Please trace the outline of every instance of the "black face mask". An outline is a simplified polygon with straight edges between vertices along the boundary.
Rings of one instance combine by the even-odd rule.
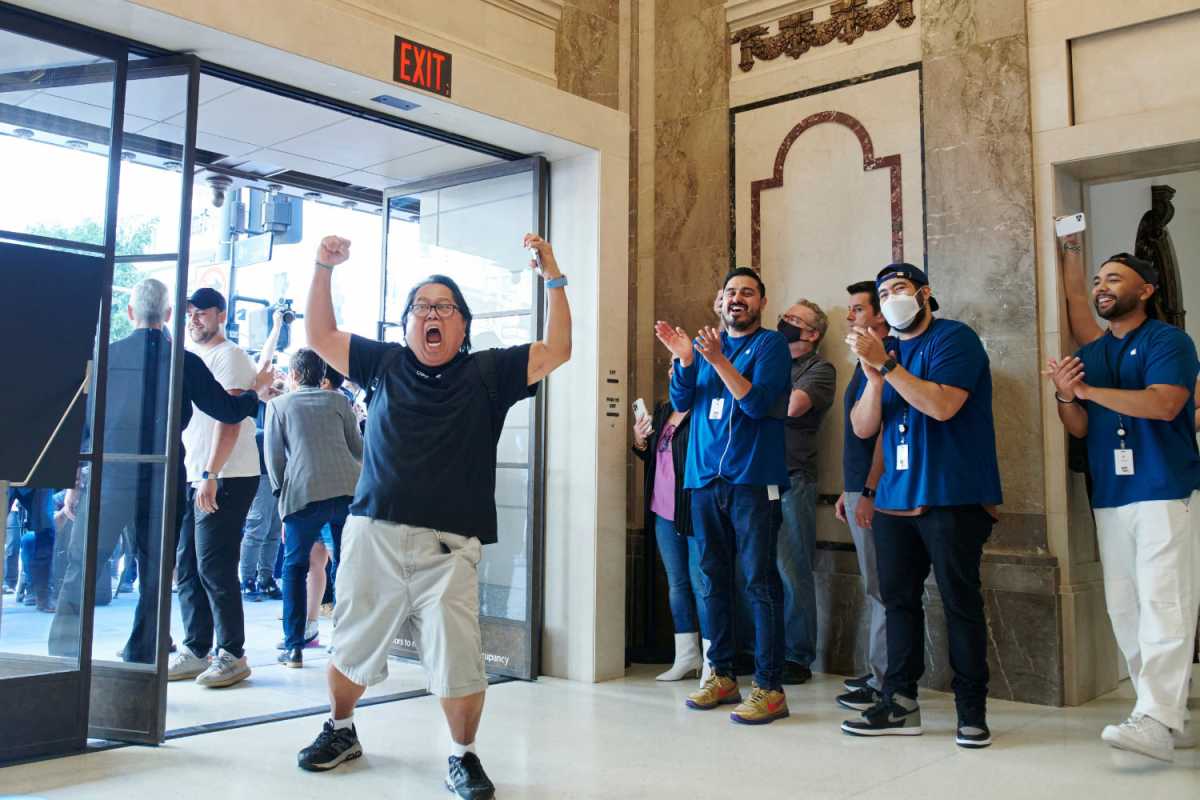
[[[785,338],[789,344],[795,343],[801,341],[804,330],[789,323],[784,320],[780,320],[777,325],[777,329]]]

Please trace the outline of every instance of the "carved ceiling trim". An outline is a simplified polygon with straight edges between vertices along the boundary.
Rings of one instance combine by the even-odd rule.
[[[778,32],[772,36],[766,25],[754,25],[735,32],[731,38],[731,44],[741,45],[739,67],[743,72],[750,72],[758,61],[771,61],[784,54],[796,60],[814,47],[822,47],[836,40],[850,45],[869,32],[882,30],[894,22],[904,29],[910,27],[916,19],[913,0],[886,0],[874,6],[867,6],[868,0],[839,0],[831,6],[829,19],[814,23],[814,11],[807,10],[782,18],[778,24]]]
[[[776,154],[772,177],[753,181],[751,185],[751,265],[756,269],[761,269],[761,193],[765,190],[780,188],[784,186],[784,167],[791,148],[799,137],[814,126],[829,123],[841,125],[850,130],[858,140],[862,151],[864,172],[887,168],[890,173],[890,199],[892,258],[895,263],[904,262],[904,248],[901,161],[900,153],[876,158],[872,140],[863,123],[851,115],[836,111],[825,111],[810,115],[794,126],[784,138]]]

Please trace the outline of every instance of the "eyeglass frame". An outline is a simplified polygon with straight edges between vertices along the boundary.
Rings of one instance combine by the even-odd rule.
[[[420,319],[427,319],[430,313],[434,313],[438,319],[448,319],[452,317],[457,313],[461,313],[461,309],[456,303],[434,303],[414,302],[408,307],[408,311]],[[448,313],[442,314],[441,308],[449,309]],[[420,307],[426,307],[424,313],[420,312]]]

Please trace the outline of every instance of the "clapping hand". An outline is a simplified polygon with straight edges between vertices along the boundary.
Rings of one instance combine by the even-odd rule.
[[[683,328],[673,326],[665,321],[660,320],[655,323],[655,336],[684,366],[690,366],[693,356],[693,345],[691,339]]]
[[[1047,363],[1048,368],[1041,373],[1051,380],[1060,399],[1065,402],[1072,402],[1077,399],[1085,399],[1090,388],[1084,381],[1085,374],[1083,362],[1077,357],[1071,356],[1060,361],[1050,358]]]
[[[724,362],[728,362],[728,358],[724,354],[720,337],[720,332],[712,326],[706,326],[700,329],[696,338],[696,349],[707,362],[714,366]]]

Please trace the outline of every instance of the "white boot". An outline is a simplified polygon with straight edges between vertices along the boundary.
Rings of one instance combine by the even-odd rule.
[[[708,659],[708,654],[711,644],[710,640],[702,639],[702,668],[700,682],[702,688],[712,675],[712,669]]]
[[[676,633],[675,638],[675,657],[673,666],[667,671],[657,676],[656,681],[677,681],[694,676],[699,673],[701,665],[700,660],[700,654],[697,641],[697,633]]]

